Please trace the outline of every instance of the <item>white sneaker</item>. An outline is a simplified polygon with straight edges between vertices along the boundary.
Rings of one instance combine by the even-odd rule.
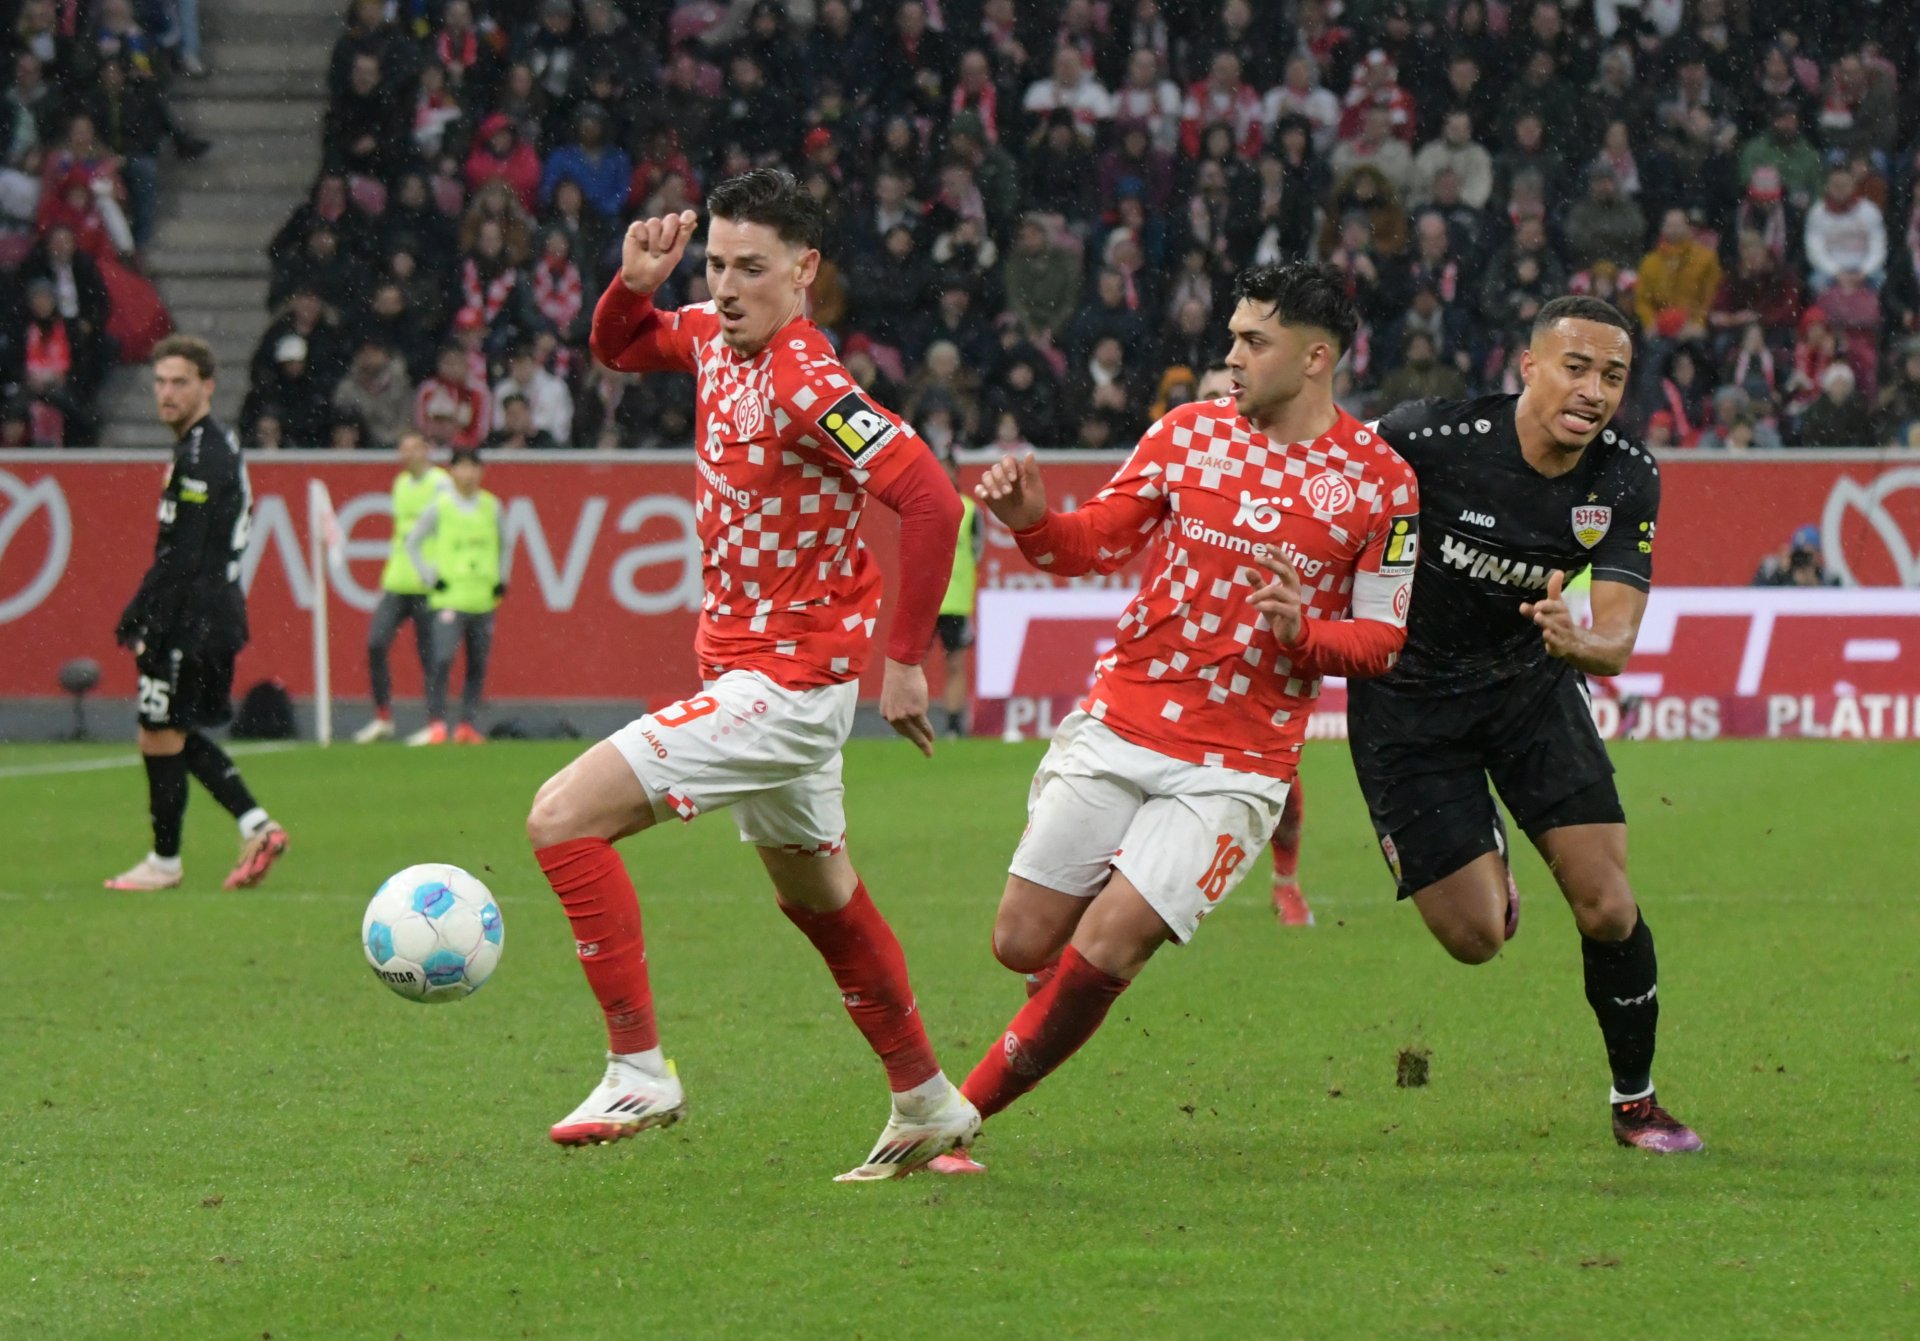
[[[562,1121],[550,1128],[549,1137],[557,1144],[572,1146],[611,1143],[634,1135],[646,1129],[673,1125],[684,1117],[687,1102],[673,1062],[667,1062],[668,1075],[662,1078],[624,1061],[609,1052],[606,1075],[589,1097]]]
[[[896,1107],[865,1163],[835,1178],[836,1182],[875,1181],[902,1177],[926,1166],[935,1159],[971,1142],[977,1136],[983,1121],[977,1109],[956,1087],[950,1086],[946,1100],[930,1114],[919,1118],[902,1115]]]
[[[393,739],[396,732],[391,718],[375,717],[368,722],[353,735],[352,740],[357,744],[364,744]]]
[[[449,732],[444,722],[436,721],[428,724],[406,737],[405,744],[409,746],[432,746],[446,744],[449,738]]]
[[[180,886],[184,869],[178,861],[163,865],[150,854],[130,869],[103,882],[104,888],[119,891],[155,891]]]

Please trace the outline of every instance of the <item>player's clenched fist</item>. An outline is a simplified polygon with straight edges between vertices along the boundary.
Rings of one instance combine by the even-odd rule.
[[[1566,573],[1555,569],[1549,576],[1545,598],[1540,601],[1523,603],[1520,608],[1522,615],[1532,620],[1541,630],[1544,645],[1549,655],[1564,659],[1577,650],[1581,634],[1573,621],[1571,611],[1561,596]]]
[[[983,502],[997,519],[1014,531],[1032,530],[1046,518],[1047,508],[1044,489],[1036,456],[1029,453],[1022,458],[1008,454],[989,468],[975,489],[976,497]]]
[[[1304,601],[1303,586],[1298,573],[1288,560],[1276,551],[1269,548],[1255,550],[1254,559],[1274,575],[1274,580],[1255,589],[1248,601],[1264,618],[1282,647],[1290,646],[1299,639],[1304,617]]]
[[[654,217],[636,221],[628,227],[623,244],[621,278],[627,288],[636,293],[650,294],[661,285],[678,265],[697,227],[698,217],[691,209],[675,215]]]

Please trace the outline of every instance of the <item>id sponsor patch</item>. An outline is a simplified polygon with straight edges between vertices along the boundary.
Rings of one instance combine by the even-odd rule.
[[[856,467],[865,467],[899,432],[899,427],[874,408],[861,392],[855,391],[842,397],[822,414],[819,423],[832,442],[850,458]]]
[[[1392,518],[1381,566],[1382,574],[1411,574],[1417,565],[1419,546],[1419,516],[1415,513]]]
[[[1583,547],[1591,549],[1603,538],[1610,528],[1612,510],[1610,506],[1598,505],[1584,505],[1572,507],[1571,514],[1572,527],[1575,537]]]

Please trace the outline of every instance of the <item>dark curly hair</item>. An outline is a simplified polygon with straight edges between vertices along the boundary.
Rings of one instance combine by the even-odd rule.
[[[1348,292],[1346,277],[1333,266],[1302,261],[1286,261],[1249,267],[1237,276],[1233,292],[1235,300],[1264,304],[1282,325],[1316,327],[1332,334],[1342,354],[1351,346],[1359,324],[1359,313]]]
[[[1550,329],[1560,320],[1569,319],[1589,321],[1611,326],[1626,332],[1630,338],[1634,335],[1634,327],[1620,310],[1602,299],[1583,295],[1569,295],[1552,299],[1540,308],[1532,324],[1529,334],[1530,340]]]
[[[804,249],[818,249],[823,241],[825,214],[818,201],[791,173],[781,169],[757,168],[726,180],[707,194],[707,208],[713,217],[737,222],[762,224],[772,228],[785,243]]]

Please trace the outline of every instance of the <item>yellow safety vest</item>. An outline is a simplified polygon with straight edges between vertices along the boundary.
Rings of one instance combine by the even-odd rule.
[[[975,553],[975,534],[978,518],[975,500],[962,494],[963,513],[950,581],[939,609],[941,615],[971,616],[974,611],[977,582],[977,563]]]
[[[400,472],[392,487],[393,529],[389,555],[380,580],[385,591],[399,595],[422,595],[428,592],[428,584],[416,569],[406,549],[406,538],[426,509],[440,493],[451,490],[451,477],[445,468],[432,466],[417,479],[405,471]],[[429,540],[425,553],[431,563],[433,551]]]
[[[428,602],[433,609],[449,609],[470,614],[491,613],[500,602],[493,592],[500,580],[501,536],[498,498],[482,489],[470,503],[451,492],[433,502],[437,512],[434,539],[435,565],[446,589],[433,591]]]

